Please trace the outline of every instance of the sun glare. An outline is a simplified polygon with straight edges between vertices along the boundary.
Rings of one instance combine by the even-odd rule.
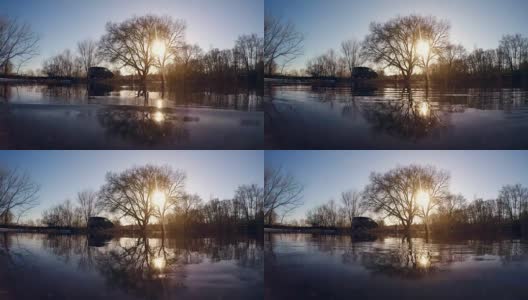
[[[154,258],[152,261],[154,267],[159,270],[163,270],[165,268],[166,264],[166,262],[164,258],[162,257],[156,257],[158,258]]]
[[[165,203],[165,195],[163,192],[159,191],[155,191],[153,194],[153,203],[159,207],[163,207]]]
[[[423,117],[427,117],[429,114],[430,108],[428,103],[426,102],[421,102],[419,106],[419,114]]]
[[[153,120],[158,123],[160,123],[164,121],[165,120],[165,116],[164,115],[161,111],[156,111],[153,115]]]
[[[416,45],[417,53],[422,57],[427,57],[429,54],[430,48],[429,43],[424,40],[419,40]]]
[[[152,46],[152,50],[153,54],[154,54],[160,58],[164,56],[166,51],[166,48],[164,43],[158,40],[157,40],[153,42]]]
[[[430,199],[430,197],[428,193],[422,190],[421,190],[419,191],[418,191],[416,199],[417,203],[420,207],[427,207],[429,203]]]

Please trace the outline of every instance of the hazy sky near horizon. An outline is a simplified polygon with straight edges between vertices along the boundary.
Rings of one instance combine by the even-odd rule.
[[[338,49],[341,41],[352,38],[362,40],[368,33],[370,22],[383,22],[399,15],[419,14],[424,15],[433,15],[441,19],[447,19],[451,25],[451,41],[455,43],[462,43],[469,51],[477,47],[486,49],[497,47],[499,41],[503,34],[520,33],[528,37],[528,1],[524,0],[425,0],[371,0],[367,1],[353,0],[328,0],[324,1],[314,0],[265,0],[265,7],[266,11],[285,20],[291,20],[299,31],[305,35],[304,50],[304,56],[297,59],[290,64],[290,68],[300,69],[305,68],[305,63],[307,59],[321,54],[331,48]]]
[[[237,37],[242,34],[253,33],[263,34],[264,5],[263,0],[148,0],[96,0],[84,1],[52,0],[1,0],[0,5],[0,14],[18,18],[21,21],[29,23],[34,31],[40,35],[40,55],[28,63],[25,69],[40,69],[43,59],[57,54],[68,48],[75,51],[77,41],[89,38],[97,40],[104,34],[105,26],[108,21],[119,22],[135,15],[155,14],[160,15],[168,15],[178,19],[184,19],[187,24],[187,42],[197,43],[205,50],[214,47],[222,49],[232,47]]]
[[[151,151],[0,151],[0,166],[6,166],[27,172],[35,183],[40,184],[39,200],[40,204],[29,212],[26,218],[40,219],[42,211],[62,202],[67,199],[75,201],[76,193],[84,189],[98,190],[104,182],[107,171],[118,172],[131,167],[148,164],[163,165],[167,164],[175,169],[182,169],[187,173],[186,191],[200,195],[204,201],[208,201],[212,196],[222,199],[229,199],[233,197],[236,188],[243,184],[256,184],[263,185],[263,171],[264,157],[263,151]]]
[[[450,189],[453,193],[461,193],[470,201],[477,197],[487,199],[495,199],[502,185],[519,183],[528,186],[528,151],[265,151],[265,166],[280,168],[284,171],[293,175],[304,188],[303,195],[304,205],[295,211],[289,218],[304,219],[307,211],[332,199],[339,201],[340,193],[347,190],[354,190],[361,191],[368,183],[371,172],[384,172],[398,166],[405,166],[411,164],[432,165],[440,169],[446,170],[451,174]]]

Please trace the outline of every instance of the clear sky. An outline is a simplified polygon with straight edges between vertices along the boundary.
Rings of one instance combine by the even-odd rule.
[[[248,33],[257,33],[263,36],[263,27],[264,5],[263,0],[115,0],[71,1],[67,0],[0,0],[0,15],[6,15],[17,18],[30,24],[33,30],[41,35],[40,48],[41,55],[30,62],[27,67],[33,69],[40,68],[42,59],[57,54],[67,48],[74,50],[78,41],[88,38],[99,39],[104,33],[105,25],[108,21],[119,22],[135,15],[155,14],[172,16],[173,18],[184,19],[187,23],[187,41],[191,43],[197,43],[206,50],[212,46],[219,48],[231,48],[238,35]]]
[[[31,211],[27,216],[33,218],[40,218],[42,211],[67,199],[73,200],[77,192],[87,188],[97,190],[104,183],[105,175],[108,171],[118,172],[136,165],[152,164],[161,165],[167,164],[176,169],[182,169],[187,173],[186,191],[192,193],[198,193],[206,202],[212,196],[222,199],[229,199],[233,197],[235,189],[242,184],[256,184],[263,185],[263,173],[264,155],[263,151],[0,151],[0,165],[27,171],[34,181],[41,186],[39,197],[40,205]]]
[[[462,193],[470,202],[475,196],[490,199],[496,198],[500,189],[503,185],[520,183],[528,187],[528,151],[265,151],[265,166],[280,167],[294,176],[304,187],[304,205],[293,213],[290,218],[304,219],[306,211],[331,199],[338,201],[341,192],[351,189],[361,191],[369,181],[370,172],[385,172],[395,167],[413,164],[432,165],[451,172],[450,191],[456,193]]]
[[[342,40],[352,38],[363,39],[368,33],[369,25],[372,21],[383,22],[398,15],[419,14],[436,16],[441,19],[449,19],[451,26],[451,42],[462,43],[467,49],[472,50],[476,46],[482,48],[496,48],[502,35],[509,33],[521,33],[528,37],[528,1],[524,0],[377,0],[287,0],[265,0],[265,9],[273,15],[281,17],[294,23],[299,31],[305,34],[305,56],[298,59],[289,67],[299,69],[304,68],[306,59],[321,54],[331,48],[337,49]]]

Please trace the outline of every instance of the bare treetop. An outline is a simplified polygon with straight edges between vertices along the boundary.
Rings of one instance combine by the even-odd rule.
[[[33,182],[27,173],[23,173],[15,169],[0,168],[0,217],[3,217],[0,221],[4,224],[9,224],[15,216],[18,219],[30,209],[34,207],[38,204],[38,200],[37,196],[40,189],[39,185]]]
[[[302,198],[303,186],[298,183],[292,175],[284,174],[281,169],[266,168],[264,176],[265,185],[264,190],[264,216],[267,224],[271,225],[273,222],[274,214],[281,213],[283,216],[288,213],[297,208],[303,204]]]
[[[265,16],[264,29],[264,48],[265,68],[268,75],[272,74],[274,66],[280,58],[283,64],[287,64],[303,54],[303,49],[304,35],[296,30],[294,24],[290,22],[285,23],[279,18],[273,16],[267,13]]]
[[[39,39],[38,35],[33,32],[28,24],[24,23],[20,23],[17,19],[12,19],[0,16],[0,67],[4,67],[6,71],[9,63],[18,64],[19,67],[30,59],[37,55],[38,55],[38,45]]]
[[[112,63],[118,63],[125,67],[129,67],[136,71],[139,76],[145,80],[152,67],[163,67],[169,61],[175,58],[176,52],[179,48],[183,47],[186,27],[185,22],[181,20],[174,20],[169,17],[162,17],[151,15],[136,17],[128,19],[121,23],[107,23],[106,28],[107,33],[101,40],[100,44],[101,50],[105,57]],[[153,48],[157,42],[158,52]]]

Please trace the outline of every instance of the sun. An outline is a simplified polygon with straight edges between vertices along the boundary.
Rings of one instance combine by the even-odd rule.
[[[426,57],[429,55],[430,47],[428,42],[424,40],[419,40],[417,43],[416,48],[418,55],[420,55],[422,57]]]
[[[164,193],[158,190],[156,190],[153,194],[153,198],[152,196],[153,202],[154,204],[161,208],[162,207],[164,206],[166,198]]]
[[[419,190],[416,197],[417,204],[421,207],[427,207],[429,204],[430,198],[429,193],[423,190]]]
[[[152,45],[152,53],[158,57],[162,58],[165,54],[166,50],[165,44],[161,41],[159,40],[155,40]]]

